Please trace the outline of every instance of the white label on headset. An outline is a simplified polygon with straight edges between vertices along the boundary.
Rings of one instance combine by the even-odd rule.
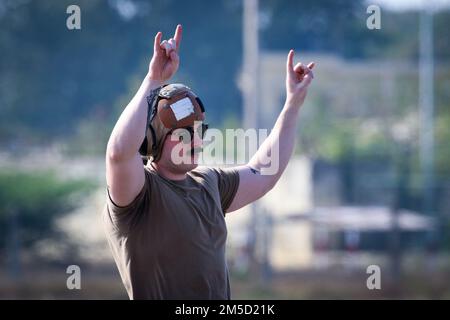
[[[185,118],[191,114],[194,113],[194,107],[191,101],[188,97],[186,97],[170,105],[171,108],[175,116],[177,121],[181,119]]]

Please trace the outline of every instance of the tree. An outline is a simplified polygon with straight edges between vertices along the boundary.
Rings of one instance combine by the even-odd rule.
[[[84,180],[68,181],[64,182],[56,178],[55,174],[51,172],[44,172],[32,173],[17,171],[10,171],[2,170],[0,174],[0,235],[0,251],[4,251],[8,246],[10,259],[17,260],[19,247],[30,249],[36,241],[51,238],[58,239],[62,236],[54,227],[55,219],[69,212],[78,206],[83,196],[94,187],[94,183]]]

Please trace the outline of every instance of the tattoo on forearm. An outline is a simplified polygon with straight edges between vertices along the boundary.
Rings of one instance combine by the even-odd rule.
[[[259,171],[251,167],[249,167],[252,173],[255,174],[259,174]]]

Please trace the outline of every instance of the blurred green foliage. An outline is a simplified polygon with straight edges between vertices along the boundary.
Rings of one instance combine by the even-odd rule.
[[[8,230],[10,226],[10,220],[15,216],[17,220],[21,246],[28,247],[36,241],[53,237],[58,235],[57,231],[53,224],[56,218],[61,216],[80,206],[83,202],[84,197],[90,191],[94,190],[95,183],[85,180],[80,180],[64,181],[57,177],[55,173],[49,172],[28,172],[2,169],[0,172],[0,235],[0,249],[3,249],[7,240]]]

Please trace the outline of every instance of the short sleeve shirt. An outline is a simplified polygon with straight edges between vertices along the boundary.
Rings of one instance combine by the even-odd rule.
[[[127,207],[118,207],[112,200],[107,189],[106,205],[103,211],[103,219],[109,244],[118,269],[130,299],[230,299],[230,288],[225,253],[225,244],[227,236],[227,230],[225,222],[225,212],[233,200],[239,184],[239,173],[234,169],[224,169],[205,167],[199,167],[189,172],[185,180],[175,181],[167,179],[160,175],[152,167],[145,167],[145,184],[137,196]]]

